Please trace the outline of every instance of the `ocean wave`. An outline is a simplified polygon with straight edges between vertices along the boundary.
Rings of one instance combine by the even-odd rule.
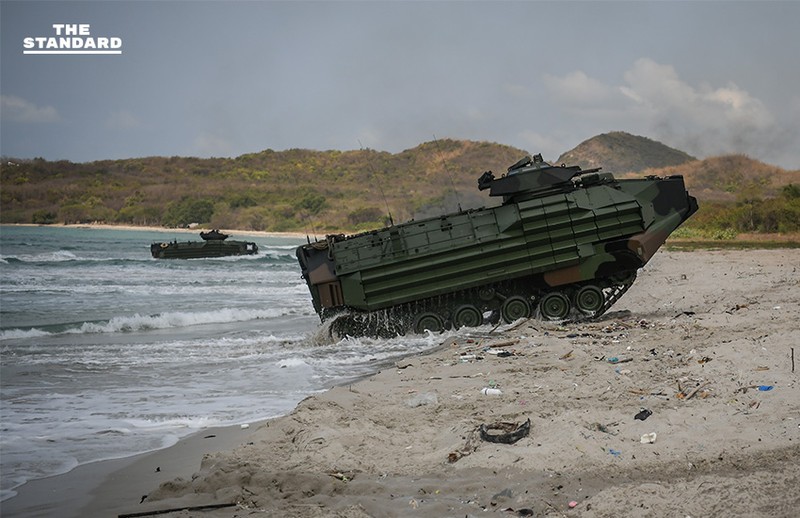
[[[4,255],[0,256],[0,263],[7,264],[69,263],[113,263],[126,264],[157,261],[150,256],[149,252],[144,251],[140,257],[117,257],[99,256],[95,257],[79,256],[66,250],[59,250],[53,252],[34,254]],[[297,263],[297,260],[293,252],[273,249],[271,247],[256,254],[247,255],[206,258],[180,259],[179,262],[214,261],[234,262],[239,261],[255,261],[281,265]]]
[[[30,255],[29,254],[19,255],[12,255],[2,256],[3,261],[7,263],[22,262],[66,262],[68,261],[83,260],[73,253],[65,250],[58,250],[56,251],[48,252]]]
[[[0,285],[3,293],[8,294],[20,293],[24,294],[77,295],[104,295],[115,294],[156,297],[214,295],[222,295],[233,298],[240,297],[251,297],[257,292],[261,297],[270,298],[290,296],[305,296],[308,292],[306,285],[299,283],[290,286],[272,285],[270,279],[248,279],[246,283],[239,279],[221,281],[217,284],[184,282],[186,283],[147,283],[141,282],[137,284],[73,284],[60,286],[51,284],[18,284]],[[292,274],[291,278],[297,277]]]
[[[9,329],[0,331],[0,340],[20,339],[33,338],[50,335],[51,333],[34,328],[30,329],[20,329],[16,328],[14,329]]]
[[[280,308],[255,310],[251,309],[244,309],[224,308],[212,311],[196,312],[168,312],[152,315],[145,315],[135,314],[131,316],[125,316],[115,317],[107,321],[91,322],[84,322],[61,329],[51,331],[35,328],[25,329],[13,328],[0,331],[0,340],[18,339],[63,334],[125,333],[151,330],[190,327],[197,325],[222,324],[274,318],[278,318],[293,313],[292,308]],[[53,328],[57,328],[62,326],[47,326]]]

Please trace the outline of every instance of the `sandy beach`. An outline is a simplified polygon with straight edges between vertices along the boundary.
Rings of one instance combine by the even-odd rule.
[[[465,331],[443,335],[441,347],[423,356],[409,357],[364,380],[305,399],[286,417],[241,428],[206,430],[166,450],[133,458],[84,466],[61,476],[24,485],[17,496],[3,503],[3,516],[114,516],[195,507],[158,516],[238,517],[251,516],[347,517],[384,516],[739,516],[790,517],[800,510],[800,393],[798,383],[800,364],[800,252],[794,250],[659,252],[627,293],[600,321],[563,324],[530,320],[495,330]],[[483,436],[516,430],[530,419],[529,432],[523,427],[512,444],[486,441]]]
[[[102,229],[113,230],[144,231],[169,232],[198,235],[202,231],[210,230],[207,228],[173,228],[154,226],[145,226],[123,225],[95,223],[81,224],[45,225],[46,226],[68,228]],[[245,236],[243,235],[266,237],[284,237],[301,239],[305,239],[307,234],[299,232],[271,232],[248,230],[224,229],[217,229],[232,236]],[[43,226],[32,224],[7,224],[10,226]],[[319,238],[324,238],[324,235],[320,235]],[[312,235],[312,239],[316,236]]]

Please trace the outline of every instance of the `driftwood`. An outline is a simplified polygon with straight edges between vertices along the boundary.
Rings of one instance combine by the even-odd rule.
[[[118,515],[118,518],[134,518],[164,514],[182,511],[199,511],[217,509],[237,506],[237,503],[226,503],[224,504],[213,504],[198,506],[189,506],[166,509],[157,510],[133,513],[122,514]]]

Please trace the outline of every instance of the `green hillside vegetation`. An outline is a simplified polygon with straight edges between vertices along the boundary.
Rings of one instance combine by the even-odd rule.
[[[789,171],[757,161],[743,155],[727,155],[688,163],[677,166],[642,171],[643,175],[654,174],[662,176],[683,175],[690,192],[702,201],[701,210],[676,232],[675,237],[689,237],[729,239],[740,233],[800,233],[800,170]]]
[[[150,226],[183,227],[195,223],[206,228],[324,233],[360,231],[387,225],[390,212],[395,223],[500,203],[477,189],[477,178],[488,169],[499,175],[528,152],[501,144],[447,139],[423,144],[396,154],[372,150],[342,151],[270,150],[229,158],[155,157],[76,163],[66,161],[22,160],[4,157],[0,171],[0,223],[35,223],[40,224],[101,223]],[[692,193],[700,199],[701,210],[675,235],[684,237],[729,238],[743,232],[800,232],[800,170],[788,171],[738,154],[699,160],[647,138],[614,131],[588,140],[560,157],[558,162],[601,168],[622,177],[683,174]]]
[[[366,229],[386,225],[389,211],[396,222],[438,214],[487,204],[487,198],[477,190],[477,178],[487,169],[503,171],[527,152],[504,145],[482,142],[441,140],[423,144],[396,154],[371,150],[348,151],[270,150],[229,158],[154,157],[84,163],[3,158],[0,223],[101,223],[182,227],[195,222],[207,227],[265,231],[330,231]]]

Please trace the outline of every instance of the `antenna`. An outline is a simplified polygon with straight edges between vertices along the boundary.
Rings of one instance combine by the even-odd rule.
[[[390,224],[390,226],[394,226],[393,218],[384,192],[379,181],[377,185],[380,192],[383,200],[385,204]],[[368,160],[367,164],[372,175],[375,177],[375,172],[370,162]],[[362,151],[364,150],[363,146],[359,140],[357,140]]]
[[[310,214],[304,214],[302,211],[300,214],[303,219],[307,225],[311,227],[311,234],[315,236],[315,243],[318,239],[317,235],[318,233],[312,220]],[[310,245],[310,240],[309,233],[307,227],[307,240]]]
[[[457,203],[459,212],[463,212],[460,202],[459,196],[454,184],[452,176],[447,165],[435,134],[434,133],[433,138],[435,143],[438,151],[442,160],[443,165],[446,172],[450,181],[452,189],[456,198]]]

